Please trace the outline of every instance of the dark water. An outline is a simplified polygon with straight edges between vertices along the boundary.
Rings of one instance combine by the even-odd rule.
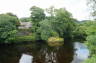
[[[19,63],[20,59],[23,53],[24,54],[31,55],[33,57],[32,62],[33,63],[71,63],[74,58],[74,48],[72,43],[61,45],[63,46],[57,46],[53,47],[49,46],[46,44],[38,42],[34,42],[36,43],[31,43],[16,45],[0,45],[0,63]]]

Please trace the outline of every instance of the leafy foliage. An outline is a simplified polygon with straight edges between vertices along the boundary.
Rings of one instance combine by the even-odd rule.
[[[96,61],[96,21],[89,21],[91,22],[87,22],[85,26],[86,26],[86,31],[85,29],[87,36],[85,43],[88,47],[91,53],[91,58],[90,58],[83,63],[95,63]]]
[[[84,63],[96,63],[96,55],[93,55],[92,57],[83,62]]]
[[[27,42],[31,42],[35,41],[35,36],[33,34],[32,36],[30,35],[28,36],[18,36],[12,37],[7,40],[9,43],[16,43]]]
[[[19,22],[17,18],[18,17],[11,16],[7,14],[0,14],[0,42],[7,42],[7,39],[11,37],[14,37],[15,33],[16,35],[17,30],[16,30],[19,24],[18,25]]]
[[[30,9],[31,12],[31,16],[33,24],[34,23],[38,22],[44,19],[45,17],[44,10],[38,7],[34,6]]]
[[[50,7],[52,8],[47,9],[47,13],[48,12],[50,16],[46,16],[46,18],[42,20],[42,19],[37,20],[39,21],[35,20],[31,22],[35,23],[33,25],[33,29],[32,29],[36,34],[38,39],[39,38],[43,40],[48,40],[49,37],[60,36],[58,37],[66,38],[67,36],[67,38],[72,36],[72,33],[75,28],[75,22],[76,20],[72,18],[71,12],[70,14],[66,9],[62,8],[58,9],[55,9],[54,7]],[[34,8],[35,7],[31,8],[34,9]],[[34,15],[33,13],[32,17]],[[35,10],[34,12],[36,12]],[[37,17],[36,19],[38,19]],[[37,22],[34,22],[35,21]]]
[[[85,31],[85,27],[84,26],[80,26],[78,24],[73,33],[73,38],[74,40],[83,41],[85,40],[87,35]]]
[[[33,27],[32,28],[32,32],[36,34],[37,39],[38,41],[40,37],[39,36],[40,34],[38,32],[39,26],[40,28],[39,22],[43,20],[44,18],[45,20],[45,17],[44,10],[38,7],[34,6],[30,9],[31,11],[31,18]]]
[[[85,33],[88,35],[92,35],[96,34],[96,26],[95,28],[96,24],[96,21],[88,21],[84,22],[84,23],[79,26],[82,26],[84,30],[85,28]]]
[[[56,31],[58,31],[59,35],[62,37],[67,38],[72,36],[73,31],[75,28],[75,22],[76,20],[72,18],[71,12],[70,14],[66,9],[62,8],[59,9],[56,9],[56,13],[55,11],[56,15],[56,21],[55,19],[56,22],[54,24],[54,29],[56,26]]]
[[[92,35],[88,36],[85,43],[88,47],[91,52],[91,54],[96,54],[96,35]]]

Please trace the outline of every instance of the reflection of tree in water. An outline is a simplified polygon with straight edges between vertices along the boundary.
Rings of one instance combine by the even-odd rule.
[[[51,47],[46,44],[39,42],[41,43],[37,43],[35,42],[33,43],[16,45],[4,46],[6,47],[2,46],[2,48],[0,45],[0,63],[18,63],[22,54],[23,53],[28,54],[33,56],[33,63],[70,63],[72,61],[73,57],[73,46],[70,44],[66,45],[68,44],[64,44],[64,46],[58,47]]]
[[[15,46],[7,45],[0,45],[0,63],[18,63],[19,60],[21,55],[20,56],[20,52],[16,49],[18,48],[13,47]]]
[[[74,54],[73,50],[73,46],[71,45],[64,45],[64,47],[62,47],[58,50],[57,55],[57,60],[58,62],[56,63],[70,63],[73,59],[73,54]]]
[[[46,45],[39,45],[41,44],[37,45],[40,47],[36,49],[38,51],[32,51],[34,52],[33,56],[34,58],[33,59],[33,63],[70,63],[73,59],[73,45],[71,44],[65,44],[64,46],[58,47],[50,47]]]

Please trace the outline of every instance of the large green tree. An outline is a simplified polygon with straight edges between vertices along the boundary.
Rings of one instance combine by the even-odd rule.
[[[41,21],[45,18],[45,14],[43,9],[35,6],[34,6],[30,8],[31,14],[32,23],[33,22],[35,23]]]
[[[16,24],[17,29],[19,25],[20,27],[20,23],[19,19],[15,14],[11,13],[7,13],[4,15],[8,15],[11,19],[10,22],[12,22],[15,26]]]
[[[38,35],[39,35],[39,38],[45,40],[46,40],[50,37],[57,36],[64,38],[68,38],[72,37],[73,30],[75,29],[75,22],[76,20],[72,18],[72,16],[70,12],[69,12],[65,9],[64,8],[56,9],[53,7],[47,9],[47,13],[50,15],[45,17],[47,18],[45,19],[44,19],[38,22],[38,26],[39,24],[38,28],[36,25],[37,29],[36,27],[37,31],[34,32]],[[34,29],[34,24],[33,27]]]
[[[67,38],[72,36],[72,33],[75,28],[75,21],[76,21],[75,19],[72,18],[72,14],[66,10],[65,8],[60,8],[60,9],[57,9],[55,10],[55,18],[56,20],[55,19],[54,26],[56,26],[56,31],[58,31],[59,35],[62,37]],[[55,27],[54,28],[55,28]]]
[[[45,19],[45,14],[43,9],[35,6],[34,6],[30,8],[31,14],[32,26],[32,31],[36,36],[37,40],[40,40],[37,38],[40,38],[39,34],[40,36],[40,33],[38,33],[39,26],[40,28],[39,22]]]
[[[34,31],[36,32],[36,31],[39,26],[39,22],[43,20],[45,17],[44,10],[41,8],[34,6],[30,8],[31,14],[31,18],[33,26]]]
[[[59,35],[55,29],[53,24],[54,22],[55,21],[51,19],[51,20],[46,19],[44,20],[39,23],[40,25],[39,29],[38,29],[40,36],[42,40],[46,40],[51,37],[57,37],[58,36],[59,38]]]
[[[7,39],[11,37],[15,37],[14,36],[17,31],[18,26],[19,24],[18,25],[19,22],[17,18],[18,17],[12,16],[11,16],[8,14],[0,14],[0,42],[8,42]]]

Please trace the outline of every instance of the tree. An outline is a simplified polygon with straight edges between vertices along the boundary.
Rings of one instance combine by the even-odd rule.
[[[65,8],[56,9],[53,7],[49,7],[51,8],[46,9],[46,11],[49,15],[50,16],[45,16],[44,11],[44,10],[38,7],[34,6],[31,8],[31,17],[33,26],[32,29],[33,33],[34,33],[38,36],[36,37],[42,40],[46,40],[50,37],[58,36],[59,37],[63,38],[67,38],[71,37],[72,39],[72,35],[74,28],[75,30],[75,21],[76,21],[73,17],[72,19],[72,14],[65,9]]]
[[[46,11],[50,16],[50,17],[54,17],[55,15],[55,10],[54,6],[50,6],[52,7],[47,8]]]
[[[31,15],[32,22],[36,23],[37,22],[41,21],[45,18],[45,14],[43,9],[39,8],[40,7],[33,6],[31,9],[30,7]]]
[[[36,33],[36,30],[39,26],[39,22],[43,20],[45,17],[44,10],[38,7],[34,6],[30,9],[31,11],[31,18],[34,30]]]
[[[96,21],[92,21],[88,20],[86,21],[85,21],[77,23],[77,25],[74,32],[74,36],[75,40],[76,38],[84,41],[85,40],[87,36],[94,35],[96,35]]]
[[[96,34],[96,21],[86,21],[82,23],[81,22],[80,27],[82,27],[87,35],[87,36]]]
[[[54,25],[55,27],[53,28],[57,28],[54,30],[58,31],[59,35],[64,38],[68,38],[72,36],[72,33],[75,28],[75,22],[76,20],[72,18],[72,14],[65,9],[63,8],[59,8],[61,9],[56,9],[55,12],[55,19],[56,19],[54,23]],[[56,26],[57,26],[58,27],[56,27]]]
[[[85,33],[86,27],[85,26],[77,25],[76,26],[76,27],[74,31],[73,32],[73,40],[77,40],[82,42],[86,40],[86,35],[87,37],[86,31]]]
[[[17,29],[19,25],[20,27],[20,22],[17,16],[12,13],[6,13],[6,15],[10,16],[11,20],[10,20],[15,26],[16,24]]]
[[[91,53],[90,57],[91,55],[91,57],[83,63],[95,63],[96,62],[95,57],[96,59],[96,21],[88,21],[84,23],[83,26],[85,26],[85,31],[87,35],[87,37],[85,43],[88,47]]]
[[[40,28],[38,29],[40,36],[42,40],[48,40],[48,38],[53,37],[59,37],[59,35],[56,30],[55,31],[52,24],[54,23],[52,21],[54,20],[50,20],[46,19],[40,22]]]
[[[45,14],[43,9],[35,6],[34,6],[30,9],[31,11],[31,16],[32,24],[33,28],[32,26],[32,32],[36,34],[37,39],[38,41],[40,38],[39,34],[40,35],[38,32],[39,26],[40,28],[39,22],[45,19]],[[39,39],[38,39],[38,38],[39,38]]]
[[[52,7],[50,11],[49,9],[50,14],[51,15],[46,17],[51,17],[51,19],[47,18],[44,20],[40,22],[39,23],[40,28],[39,26],[38,30],[40,35],[38,35],[42,38],[40,39],[46,40],[50,37],[57,37],[55,36],[63,38],[68,38],[72,36],[72,33],[75,27],[75,19],[72,18],[71,13],[69,13],[66,9],[62,8],[58,9],[54,9],[54,11],[51,10],[53,9]]]
[[[0,42],[8,42],[7,39],[11,37],[14,37],[17,31],[17,25],[18,19],[15,17],[5,14],[0,14]]]
[[[88,0],[88,5],[91,9],[91,14],[94,18],[95,20],[96,18],[96,0]]]
[[[96,54],[96,35],[91,35],[87,37],[86,40],[85,44],[87,45],[91,53],[91,55]]]

